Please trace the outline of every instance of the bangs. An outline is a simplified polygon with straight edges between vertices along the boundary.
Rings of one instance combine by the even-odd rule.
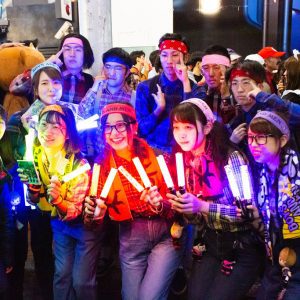
[[[66,123],[62,115],[59,113],[55,111],[50,111],[46,113],[46,116],[45,121],[48,123],[52,124],[56,124],[63,125],[62,121],[64,121]],[[42,115],[41,117],[43,117]]]
[[[270,134],[279,137],[283,136],[282,135],[281,131],[276,127],[272,124],[266,120],[262,118],[256,118],[252,120],[249,127],[250,129],[253,133],[264,134]]]
[[[185,104],[180,104],[175,107],[172,111],[170,116],[172,124],[174,121],[179,122],[186,123],[190,123],[196,126],[196,122],[198,118],[202,124],[202,119],[200,115],[202,112],[203,118],[204,116],[203,112],[197,111],[195,105],[193,105],[189,103],[183,103]],[[204,125],[208,122],[206,121]]]

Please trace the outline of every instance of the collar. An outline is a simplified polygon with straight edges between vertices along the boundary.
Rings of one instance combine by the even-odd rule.
[[[64,70],[62,73],[62,77],[65,78],[72,78],[70,77],[74,74],[71,74],[68,70]],[[83,81],[84,79],[84,75],[83,77],[82,70],[81,72],[75,75],[76,76],[78,80]]]

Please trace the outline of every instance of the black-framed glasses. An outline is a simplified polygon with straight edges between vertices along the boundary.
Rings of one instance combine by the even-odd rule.
[[[252,145],[252,144],[255,139],[256,144],[259,145],[265,145],[267,143],[267,139],[268,137],[272,137],[274,135],[270,134],[259,134],[257,135],[249,135],[247,136],[248,144],[251,145]]]
[[[114,125],[105,124],[104,127],[104,133],[106,134],[110,134],[112,132],[113,128],[118,132],[121,133],[126,131],[128,126],[131,124],[135,124],[137,122],[133,121],[131,122],[119,122]]]

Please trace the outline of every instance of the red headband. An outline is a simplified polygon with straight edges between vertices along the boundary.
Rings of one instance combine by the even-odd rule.
[[[230,76],[230,80],[232,83],[232,80],[236,77],[248,77],[255,81],[257,83],[262,83],[263,81],[259,78],[253,74],[250,73],[250,72],[243,69],[232,69]]]
[[[180,41],[176,40],[165,40],[164,41],[163,40],[159,46],[160,50],[160,51],[168,49],[171,49],[179,51],[183,53],[183,54],[187,54],[188,50],[186,44]]]
[[[105,106],[102,110],[101,119],[106,115],[114,113],[117,113],[124,114],[130,117],[134,120],[136,120],[136,115],[135,111],[133,107],[127,104],[119,103],[113,103]]]

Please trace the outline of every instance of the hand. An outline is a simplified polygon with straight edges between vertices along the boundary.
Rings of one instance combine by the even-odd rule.
[[[23,173],[23,169],[21,168],[19,168],[17,169],[18,175],[20,179],[24,184],[28,184],[28,176]]]
[[[254,220],[255,219],[261,218],[260,217],[260,216],[258,208],[254,205],[249,205],[248,204],[247,209],[252,210]]]
[[[250,83],[252,87],[252,90],[247,94],[248,98],[250,98],[255,99],[258,93],[262,91],[261,90],[257,84],[252,80],[251,79]]]
[[[84,204],[84,209],[85,215],[86,215],[92,218],[94,216],[95,210],[95,205],[94,200],[92,200],[88,195],[85,199]]]
[[[157,108],[155,110],[156,114],[158,115],[164,110],[166,106],[166,102],[164,92],[163,94],[161,88],[157,83],[157,87],[158,91],[157,94],[155,94],[153,93],[152,95],[157,105]]]
[[[96,199],[96,206],[95,210],[94,217],[98,219],[102,219],[104,217],[107,210],[107,205],[105,203],[102,199]]]
[[[148,189],[145,189],[141,195],[140,200],[147,202],[154,207],[158,208],[161,204],[163,199],[161,195],[158,190],[157,186],[153,186]]]
[[[94,83],[92,87],[92,91],[95,93],[97,93],[99,88],[101,87],[99,86],[106,84],[107,80],[107,78],[104,72],[103,66],[100,70],[99,74],[96,75],[94,79]]]
[[[57,176],[52,176],[51,180],[50,178],[50,183],[47,187],[47,193],[50,205],[51,204],[56,205],[57,199],[58,201],[61,194],[61,183],[58,178]]]
[[[169,194],[168,192],[167,197],[168,197],[171,204],[172,209],[173,209],[180,213],[189,214],[193,214],[201,212],[205,212],[206,208],[205,207],[207,203],[206,202],[199,199],[197,197],[190,193],[186,193],[182,195],[180,195],[177,191],[177,195]]]
[[[59,58],[63,52],[63,49],[62,49],[60,50],[56,53],[57,54],[51,56],[51,57],[47,59],[47,61],[55,64],[60,67],[64,64],[63,63],[61,59]]]
[[[282,95],[283,92],[285,91],[286,87],[282,79],[281,78],[277,85],[277,89],[279,94]]]
[[[183,53],[180,53],[180,64],[176,64],[175,68],[174,69],[178,79],[184,84],[187,83],[189,83],[187,68],[188,67],[184,64]]]
[[[241,124],[235,128],[231,135],[230,139],[233,143],[238,144],[242,141],[247,134],[247,124],[245,123],[243,123]]]

